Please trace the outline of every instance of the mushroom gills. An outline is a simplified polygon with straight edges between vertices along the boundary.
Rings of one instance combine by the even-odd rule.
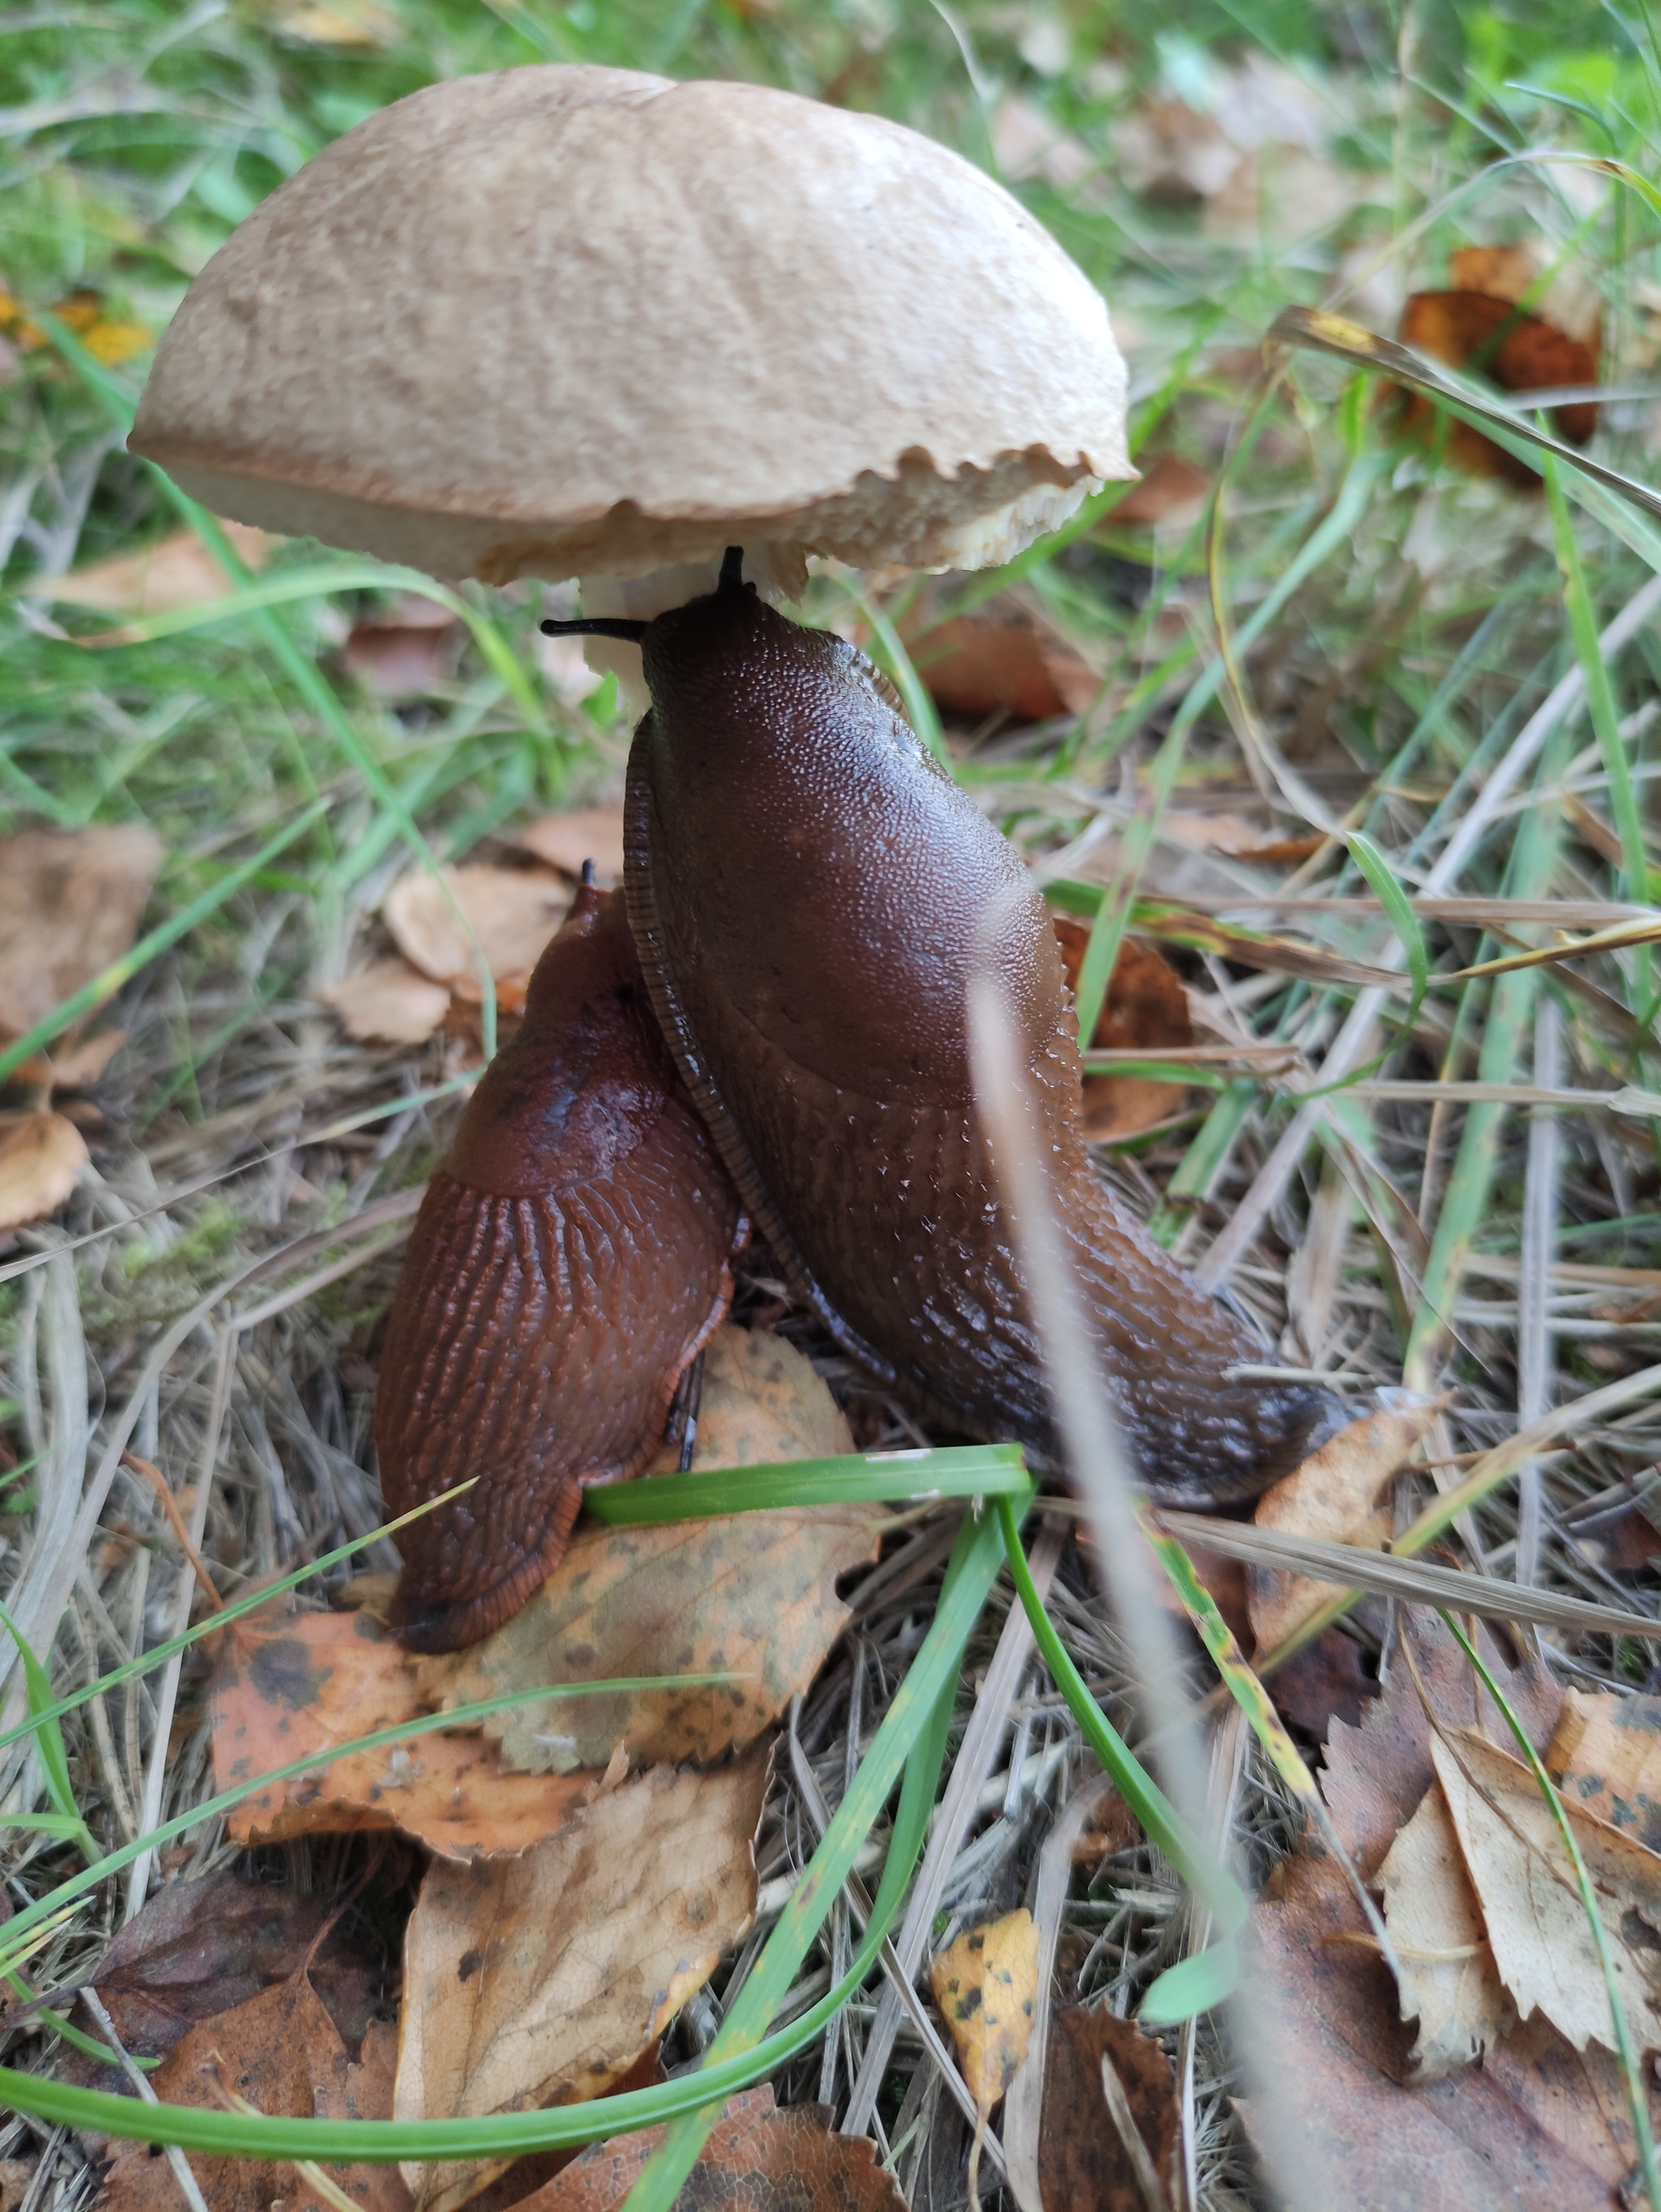
[[[1021,858],[933,759],[863,657],[838,637],[793,624],[741,585],[730,559],[717,592],[655,618],[641,636],[652,710],[638,727],[629,766],[626,890],[641,963],[673,1054],[744,1200],[795,1286],[849,1352],[915,1404],[980,1436],[1017,1437],[1048,1456],[1057,1449],[1039,1346],[1022,1287],[1010,1222],[974,1108],[966,1031],[966,988],[977,963],[995,975],[1023,1045],[1070,1251],[1114,1402],[1143,1481],[1157,1498],[1220,1503],[1257,1495],[1341,1418],[1336,1400],[1305,1385],[1231,1378],[1231,1367],[1262,1361],[1262,1346],[1122,1212],[1092,1167],[1082,1138],[1081,1073],[1058,945]]]
[[[375,1405],[374,1431],[386,1510],[399,1516],[475,1477],[472,1490],[416,1520],[399,1537],[405,1564],[391,1617],[404,1643],[438,1652],[474,1644],[509,1618],[559,1562],[587,1485],[636,1474],[659,1444],[679,1379],[722,1319],[732,1297],[731,1258],[748,1234],[737,1195],[666,1051],[643,986],[620,891],[604,897],[587,885],[532,975],[522,1024],[491,1064],[465,1112],[451,1153],[429,1182],[389,1318]]]

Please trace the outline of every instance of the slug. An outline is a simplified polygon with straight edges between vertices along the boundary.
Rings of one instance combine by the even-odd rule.
[[[725,1315],[732,1295],[731,1259],[748,1234],[738,1197],[679,1079],[646,995],[620,891],[602,896],[587,884],[530,979],[523,1022],[482,1079],[419,1211],[388,1322],[374,1419],[385,1504],[395,1516],[476,1475],[474,1488],[399,1532],[404,1564],[391,1618],[405,1645],[431,1653],[478,1642],[511,1616],[559,1562],[586,1486],[636,1474],[658,1446],[678,1382]]]
[[[1081,1067],[1056,937],[1019,855],[946,775],[908,724],[887,682],[839,637],[795,625],[757,599],[729,550],[718,589],[649,622],[593,625],[640,642],[652,708],[637,729],[628,773],[625,886],[642,968],[665,1036],[744,1200],[795,1287],[850,1353],[916,1406],[974,1435],[1015,1438],[1052,1457],[1056,1448],[1038,1343],[1026,1308],[1008,1218],[974,1108],[966,1030],[966,986],[975,962],[988,957],[1023,1041],[1025,1073],[1039,1097],[1068,1245],[1123,1428],[1143,1482],[1157,1498],[1219,1504],[1253,1497],[1292,1468],[1334,1423],[1336,1401],[1305,1385],[1232,1378],[1232,1366],[1262,1361],[1262,1347],[1121,1211],[1092,1167],[1081,1133]]]

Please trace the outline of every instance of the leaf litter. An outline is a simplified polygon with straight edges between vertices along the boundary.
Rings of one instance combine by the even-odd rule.
[[[363,1436],[363,1378],[374,1362],[374,1314],[384,1304],[391,1261],[303,1298],[239,1336],[214,1298],[216,1266],[282,1255],[307,1237],[329,1232],[387,1191],[418,1182],[449,1133],[448,1107],[409,1103],[431,1072],[350,1049],[335,1024],[319,1023],[284,980],[340,973],[339,947],[331,941],[332,885],[319,890],[311,857],[294,855],[234,915],[157,963],[125,998],[119,1017],[133,1033],[100,1100],[114,1105],[119,1145],[99,1146],[100,1181],[86,1178],[68,1194],[79,1285],[47,1237],[25,1229],[17,1246],[37,1267],[13,1292],[15,1334],[7,1334],[0,1390],[8,1406],[0,1465],[28,1464],[33,1532],[8,1517],[9,1560],[33,1565],[30,1536],[55,1544],[72,1516],[63,1468],[85,1464],[83,1411],[102,1453],[124,1421],[137,1425],[137,1448],[186,1491],[197,1477],[204,1549],[228,1589],[372,1525],[377,1517]],[[1490,749],[1464,771],[1472,751],[1534,712],[1533,668],[1548,664],[1561,643],[1548,556],[1530,542],[1502,485],[1463,483],[1439,471],[1430,452],[1409,454],[1342,549],[1299,587],[1294,616],[1242,654],[1256,706],[1288,759],[1297,759],[1337,815],[1360,820],[1411,871],[1431,864],[1449,822],[1488,821],[1488,842],[1455,889],[1486,893],[1461,915],[1420,902],[1439,955],[1468,965],[1483,951],[1524,946],[1553,914],[1508,914],[1504,890],[1508,819],[1482,815]],[[1115,319],[1140,374],[1194,295],[1238,306],[1237,281],[1253,287],[1243,328],[1262,327],[1262,241],[1286,234],[1286,173],[1311,188],[1311,206],[1335,184],[1366,187],[1356,161],[1369,158],[1364,133],[1339,162],[1294,101],[1265,124],[1256,62],[1248,70],[1218,64],[1179,27],[1146,55],[1116,35],[1111,53],[1098,55],[1092,27],[1072,17],[1023,25],[1019,55],[988,11],[971,8],[968,36],[1021,91],[999,94],[993,114],[1006,138],[1019,122],[1031,161],[1012,151],[1038,192],[1063,194],[1079,222],[1115,237]],[[1390,2095],[1374,2115],[1386,2130],[1409,2126],[1403,2106],[1456,2124],[1417,2134],[1422,2200],[1439,2196],[1444,2174],[1470,2185],[1471,2201],[1493,2201],[1515,2179],[1522,2201],[1605,2202],[1630,2177],[1631,2145],[1620,2141],[1622,2100],[1612,2069],[1594,2042],[1579,2055],[1542,2020],[1505,2027],[1477,2066],[1404,2089],[1415,2027],[1395,2018],[1401,1995],[1362,1944],[1347,1942],[1299,1965],[1348,1971],[1379,2009],[1349,2022],[1362,2052],[1384,2056]],[[1203,588],[1174,556],[1190,514],[1179,499],[1165,512],[1157,540],[1168,571],[1128,558],[1108,520],[1053,561],[1045,588],[1074,596],[1063,627],[1073,628],[1080,597],[1088,603],[1081,635],[1104,646],[1097,729],[1029,733],[1043,791],[1019,760],[1019,731],[981,735],[970,770],[1037,854],[1080,833],[1116,778],[1127,818],[1150,804],[1148,767],[1188,673],[1177,658],[1205,617]],[[20,758],[52,788],[87,777],[72,805],[97,802],[166,819],[174,848],[192,853],[280,803],[291,787],[257,732],[271,683],[263,666],[245,691],[215,693],[227,665],[206,640],[180,682],[179,662],[159,658],[92,693],[46,684],[40,735],[31,737],[30,655],[53,640],[18,635],[24,695]],[[1273,1091],[1217,1101],[1218,1117],[1200,1117],[1211,1101],[1190,1097],[1188,1127],[1113,1142],[1102,1164],[1126,1200],[1186,1257],[1203,1257],[1220,1224],[1256,1219],[1262,1233],[1231,1265],[1232,1290],[1274,1342],[1284,1322],[1284,1263],[1314,1232],[1298,1176],[1275,1181],[1287,1105]],[[1529,1301],[1544,1299],[1547,1402],[1565,1402],[1591,1372],[1631,1371],[1651,1323],[1594,1310],[1549,1253],[1532,1287],[1518,1281],[1512,1239],[1529,1137],[1527,1116],[1504,1121],[1494,1200],[1475,1232],[1472,1259],[1510,1275],[1465,1279],[1451,1315],[1464,1349],[1454,1358],[1460,1394],[1439,1450],[1467,1462],[1517,1426],[1512,1346]],[[1247,927],[1206,928],[1204,899],[1163,940],[1190,994],[1212,1009],[1202,1032],[1255,1040],[1228,1072],[1254,1079],[1318,1066],[1354,987],[1384,972],[1378,916],[1352,897],[1335,927],[1338,951],[1320,946],[1281,952]],[[800,1739],[827,1802],[846,1786],[849,1743],[867,1741],[914,1648],[954,1516],[950,1513],[884,1538],[885,1559],[866,1583],[828,1668],[808,1689],[800,1715]],[[1066,1796],[1086,1758],[1036,1668],[1013,1692],[1007,1729],[977,1783],[977,1812],[942,1879],[942,1912],[981,1922],[1013,1908],[1050,1806]],[[154,1764],[161,1810],[186,1810],[210,1787],[199,1678],[187,1663],[171,1741],[167,1716],[174,1711],[131,1685],[109,1693],[65,1723],[81,1800],[100,1837],[121,1838],[144,1812],[146,1767]],[[1184,1924],[1181,1892],[1143,1844],[1109,1853],[1106,1871],[1083,1867],[1061,1908],[1057,1990],[1111,2014],[1132,2009],[1153,1961],[1177,1955]],[[58,1680],[85,1679],[164,1632],[164,1589],[177,1561],[153,1500],[123,1470],[86,1554],[86,1586],[46,1656]],[[350,696],[346,705],[371,745],[392,733],[399,775],[418,777],[442,735],[455,797],[422,807],[422,828],[455,861],[476,858],[490,794],[553,791],[564,762],[533,758],[514,715],[487,708],[478,726],[446,725],[447,702],[415,702],[407,717]],[[1270,586],[1257,549],[1294,546],[1311,497],[1320,513],[1356,456],[1344,446],[1334,384],[1294,371],[1296,404],[1269,417],[1256,454],[1242,458],[1243,522],[1230,520],[1227,568],[1249,553],[1242,606]],[[1349,1388],[1395,1382],[1402,1332],[1411,1324],[1415,1283],[1381,1252],[1385,1231],[1406,1250],[1400,1224],[1375,1222],[1382,1182],[1369,1188],[1339,1264],[1321,1344],[1281,1340],[1282,1354],[1339,1370]],[[1563,1179],[1553,1219],[1559,1255],[1650,1258],[1652,1177],[1638,1130],[1609,1126],[1566,1100]],[[1547,1513],[1541,1580],[1590,1596],[1608,1596],[1597,1545],[1560,1531],[1581,1509],[1632,1497],[1661,1437],[1649,1408],[1631,1406],[1537,1468]],[[1466,1100],[1417,1085],[1412,1097],[1362,1091],[1325,1109],[1406,1194],[1425,1244],[1455,1165]],[[1229,902],[1244,890],[1297,899],[1305,888],[1293,870],[1321,849],[1305,825],[1244,785],[1220,718],[1208,718],[1183,767],[1177,802],[1262,819],[1227,861]],[[956,2114],[916,2046],[902,2042],[876,2122],[892,2145],[894,2166],[916,2206],[961,2202],[962,2141]],[[48,441],[57,439],[39,491],[23,484],[23,568],[49,538],[59,549],[41,564],[54,574],[77,559],[74,506],[85,425],[70,411],[81,396],[60,364],[35,359],[27,389]],[[1230,2053],[1208,2022],[1195,2030],[1182,2079],[1188,2142],[1207,2204],[1259,2201],[1219,2086]],[[1154,443],[1195,457],[1201,488],[1215,480],[1250,368],[1225,347],[1196,356],[1159,419]],[[758,1252],[742,1276],[741,1311],[811,1350],[833,1379],[861,1443],[897,1445],[916,1441],[898,1412],[849,1374],[770,1274]],[[1577,764],[1556,921],[1610,888],[1615,842],[1596,763]],[[1053,1595],[1057,1626],[1105,1703],[1124,1721],[1123,1655],[1069,1543]],[[1364,282],[1384,243],[1405,281],[1426,283],[1390,225],[1400,226],[1390,185],[1375,195],[1381,238],[1340,226],[1317,241],[1321,283]],[[791,2110],[841,2096],[861,2063],[865,2013],[850,2008],[837,2033],[781,2076],[780,2094]],[[1257,1875],[1293,1839],[1294,1826],[1271,1780],[1248,1753],[1232,1805],[1234,1832]],[[1556,1672],[1615,1705],[1641,1676],[1629,1648],[1609,1637],[1553,1635],[1548,1657]],[[1432,1009],[1412,1038],[1396,1038],[1392,1073],[1458,1079],[1481,1021],[1482,991],[1469,995],[1451,1040]],[[768,1912],[789,1892],[806,1845],[791,1778],[781,1772],[764,1821],[758,1853]],[[0,2121],[0,2153],[27,2171],[36,2203],[85,2195],[74,2144],[29,2136],[22,2123]],[[138,719],[195,693],[201,678],[207,707],[192,699],[248,781],[176,774],[192,741],[188,714],[182,746]],[[1647,1788],[1597,1737],[1587,1765],[1565,1765],[1589,1807],[1639,1834]],[[298,1838],[257,1862],[268,1875],[279,1861],[329,1891],[386,1838]],[[1161,100],[1187,111],[1131,201],[1111,152],[1119,127]],[[1469,1523],[1483,1553],[1474,1562],[1499,1577],[1523,1569],[1512,1498],[1484,1499]],[[1568,1045],[1583,1081],[1609,1080],[1608,1051],[1633,1043],[1579,997],[1569,1009]],[[1382,1662],[1387,1703],[1397,1673],[1396,1628],[1403,1618],[1368,1600],[1353,1613],[1343,1650]],[[153,514],[124,477],[104,480],[81,544],[119,544],[131,515],[149,530]],[[1370,1857],[1375,1880],[1392,1842],[1427,1802],[1433,1765],[1427,1737],[1409,1761],[1413,1785],[1393,1810]],[[41,1988],[72,1989],[100,1940],[89,1926],[30,1964]],[[11,1895],[35,1895],[61,1859],[37,1837],[9,1835]],[[1383,2173],[1389,2134],[1360,2136],[1332,2201],[1362,2202]],[[1425,124],[1413,86],[1384,86],[1388,101],[1366,110],[1411,156]],[[895,104],[896,82],[879,40],[861,52],[843,92],[885,109]],[[210,1832],[162,1858],[158,1878],[186,1881],[235,1856]],[[1329,58],[1302,88],[1334,116],[1358,100],[1352,65]],[[1480,1723],[1494,1745],[1508,1742],[1498,1718],[1445,1682],[1435,1693],[1439,1711],[1453,1729]],[[367,818],[357,793],[330,791],[332,851],[356,852]],[[1183,151],[1221,135],[1238,158],[1196,198]],[[714,2018],[695,2000],[670,2033],[671,2063],[688,2063]],[[1630,562],[1611,546],[1597,578],[1611,612],[1635,588]],[[968,1656],[958,1721],[966,1718],[999,1626],[995,1616]],[[806,2003],[834,1964],[835,1931],[809,1957],[792,2002]],[[1641,454],[1651,434],[1610,404],[1603,410],[1603,440],[1621,441]],[[150,1365],[162,1328],[201,1304],[203,1317],[161,1365]],[[1391,760],[1433,691],[1428,729],[1414,763],[1398,773]],[[1427,1483],[1457,1479],[1452,1464],[1402,1476],[1404,1512],[1421,1502]],[[102,346],[123,342],[115,319],[94,300],[79,326]],[[204,128],[239,143],[243,123],[199,93]],[[526,629],[522,658],[535,665],[532,607],[503,598],[504,620]],[[1635,320],[1640,344],[1653,344],[1641,280],[1614,341]],[[1312,872],[1339,896],[1353,888],[1332,848]],[[730,1970],[718,1970],[714,1996],[724,2002],[754,1952],[748,1938]],[[1579,128],[1570,110],[1535,111],[1553,144]],[[122,156],[100,153],[98,193],[121,194]],[[325,1130],[367,1108],[387,1118],[342,1140]],[[1620,703],[1646,713],[1643,672],[1623,662],[1615,680],[1634,688]],[[1262,218],[1248,253],[1220,242],[1238,225]],[[145,1133],[146,1085],[167,1103],[152,1141]],[[1275,973],[1302,973],[1318,987],[1275,996]],[[1601,275],[1624,250],[1575,246]],[[689,67],[732,66],[694,38]],[[615,730],[595,726],[599,756],[614,769]],[[169,55],[170,70],[194,65],[194,33]],[[1324,1688],[1305,1708],[1304,1726],[1318,1736]],[[1466,658],[1469,619],[1498,616]],[[1391,326],[1397,302],[1366,309],[1376,328]],[[1607,1013],[1625,984],[1603,966]],[[1176,198],[1192,207],[1179,233],[1167,235]],[[30,296],[51,301],[78,277],[47,283]],[[219,1177],[206,1201],[191,1196],[198,1178]],[[1288,1861],[1288,1883],[1308,1879],[1301,1856]],[[1483,2200],[1484,2128],[1494,2137]],[[1362,425],[1360,459],[1370,461],[1372,432]],[[121,787],[97,781],[115,759]],[[1490,926],[1500,934],[1486,948],[1473,933]],[[1059,36],[1061,59],[1034,58]],[[76,69],[104,70],[101,49]],[[293,712],[286,694],[272,701],[278,718]],[[143,223],[169,228],[144,201]],[[1647,1567],[1636,1596],[1653,1603]],[[1647,743],[1641,726],[1631,736],[1634,758]],[[52,154],[74,175],[79,156]],[[1529,2168],[1523,2153],[1531,2143],[1539,2161]],[[867,1848],[873,1869],[880,1831]]]

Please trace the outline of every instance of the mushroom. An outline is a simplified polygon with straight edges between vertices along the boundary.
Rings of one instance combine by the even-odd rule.
[[[967,1429],[1051,1443],[1045,1383],[968,1076],[964,991],[983,917],[999,903],[998,961],[1052,1130],[1059,1188],[1102,1350],[1151,1488],[1190,1499],[1251,1495],[1285,1469],[1329,1419],[1330,1401],[1301,1387],[1231,1383],[1226,1370],[1260,1348],[1114,1207],[1083,1151],[1078,1055],[1056,942],[1017,855],[927,755],[885,682],[852,648],[776,611],[800,594],[810,556],[868,567],[975,568],[1002,562],[1060,523],[1108,478],[1126,476],[1124,373],[1100,295],[1019,204],[968,163],[904,127],[764,88],[549,65],[439,84],[393,105],[319,155],[259,208],[197,278],[161,348],[131,443],[222,514],[484,580],[581,577],[584,633],[651,699],[630,760],[629,919],[662,1032],[730,1176],[797,1286],[847,1348],[900,1392]],[[482,1396],[508,1384],[479,1363]]]

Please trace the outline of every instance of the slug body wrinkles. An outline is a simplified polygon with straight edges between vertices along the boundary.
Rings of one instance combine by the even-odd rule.
[[[1040,1111],[1068,1247],[1123,1430],[1153,1495],[1195,1504],[1250,1498],[1291,1468],[1333,1421],[1335,1401],[1305,1386],[1230,1380],[1262,1349],[1117,1206],[1091,1165],[1082,1136],[1082,1073],[1058,944],[1019,854],[938,766],[870,664],[840,638],[789,623],[744,586],[730,555],[718,590],[646,623],[561,624],[639,636],[651,701],[630,756],[626,836],[626,909],[587,893],[532,979],[525,1023],[483,1080],[418,1219],[388,1330],[375,1423],[387,1506],[397,1511],[478,1473],[474,1491],[412,1525],[394,1619],[407,1642],[431,1650],[472,1642],[510,1615],[557,1562],[586,1483],[636,1473],[658,1440],[678,1376],[724,1313],[743,1214],[760,1225],[794,1286],[849,1352],[912,1405],[968,1432],[1056,1450],[1048,1392],[1002,1199],[973,1101],[967,1033],[968,979],[988,965],[1007,1002]]]

